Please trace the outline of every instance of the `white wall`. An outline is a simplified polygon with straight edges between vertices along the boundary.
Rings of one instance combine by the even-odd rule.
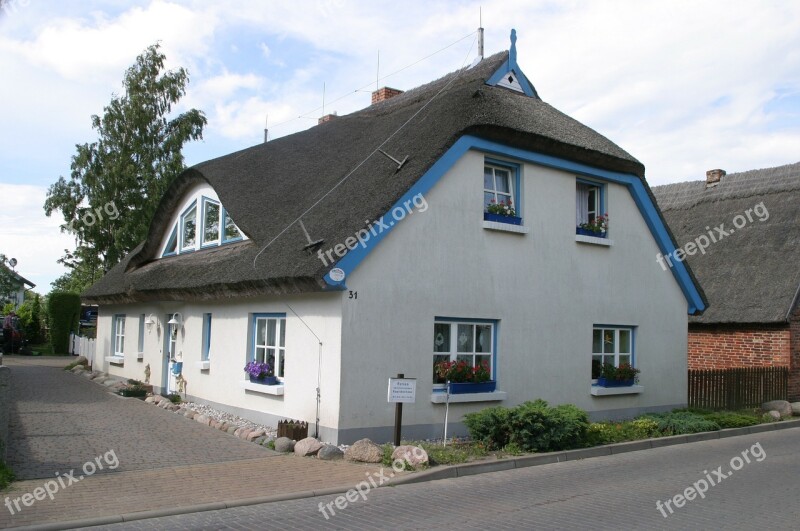
[[[542,397],[554,404],[569,402],[592,412],[685,404],[686,392],[687,304],[672,274],[661,269],[654,260],[658,249],[626,187],[608,184],[611,248],[575,242],[575,175],[528,164],[524,165],[522,215],[531,232],[522,236],[483,229],[481,193],[484,155],[473,151],[466,154],[427,195],[428,211],[415,213],[399,223],[347,279],[347,289],[359,292],[356,300],[343,295],[342,428],[356,434],[359,428],[393,425],[394,406],[386,401],[387,379],[399,372],[418,379],[416,404],[404,407],[404,425],[440,426],[444,415],[443,405],[431,404],[433,329],[435,316],[499,319],[498,365],[497,369],[498,389],[508,392],[507,406]],[[594,323],[637,326],[636,353],[644,394],[616,397],[591,397],[590,392],[592,327]],[[498,404],[498,402],[451,405],[451,419],[459,420],[463,413]]]
[[[144,380],[145,365],[149,364],[151,369],[150,383],[161,387],[165,325],[168,313],[181,312],[184,324],[179,333],[176,350],[182,354],[184,364],[182,373],[187,382],[186,394],[207,402],[227,406],[234,410],[248,410],[272,416],[290,418],[314,422],[316,413],[316,393],[319,350],[318,342],[308,329],[288,308],[284,302],[269,298],[257,298],[245,300],[209,303],[160,303],[101,306],[97,332],[97,363],[112,352],[112,320],[114,314],[126,314],[125,362],[123,366],[104,362],[102,369],[116,376]],[[284,298],[322,340],[322,392],[321,425],[327,428],[336,428],[339,416],[338,397],[340,366],[340,308],[335,295],[316,294]],[[284,393],[282,397],[246,391],[238,384],[247,378],[242,368],[249,359],[248,344],[252,313],[285,313],[287,321]],[[201,359],[203,313],[212,313],[210,369],[202,371],[197,364]],[[144,360],[136,360],[139,314],[158,316],[161,327],[145,331]]]

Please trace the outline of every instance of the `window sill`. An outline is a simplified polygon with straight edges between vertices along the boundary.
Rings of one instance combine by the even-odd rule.
[[[519,225],[515,225],[511,224],[485,220],[482,222],[484,229],[499,231],[522,234],[526,234],[529,233],[529,227]]]
[[[272,385],[268,385],[253,383],[248,380],[240,381],[240,387],[246,390],[264,394],[283,396],[284,392],[284,384]]]
[[[595,385],[590,386],[590,394],[593,396],[611,396],[615,395],[638,394],[642,393],[644,391],[644,387],[640,385],[636,385],[624,387],[603,387]]]
[[[575,234],[575,242],[585,243],[603,246],[612,246],[614,241],[607,238],[579,235]]]
[[[503,391],[493,391],[495,392],[480,393],[450,394],[450,403],[486,402],[495,401],[501,401],[507,399],[507,393]],[[447,402],[447,394],[442,392],[433,392],[430,399],[431,403],[443,404]]]
[[[209,370],[210,368],[210,360],[204,360],[202,361],[196,362],[196,366],[201,370]]]
[[[144,358],[144,353],[142,352],[138,352],[137,355],[136,359],[139,360],[143,360]]]
[[[112,364],[119,365],[124,365],[124,356],[107,356],[103,359],[108,362]]]

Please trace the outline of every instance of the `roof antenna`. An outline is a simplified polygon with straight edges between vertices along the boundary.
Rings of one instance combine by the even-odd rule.
[[[312,241],[309,234],[302,221],[303,220],[298,220],[301,227],[308,242],[303,248],[305,250],[310,250],[323,243],[325,239],[321,239]]]
[[[380,64],[380,52],[378,49],[377,53],[377,57],[376,78],[376,91],[379,90],[379,82],[380,78],[379,74]]]
[[[478,40],[478,56],[481,61],[484,57],[484,29],[482,26],[482,9],[479,5],[479,17]]]
[[[268,114],[266,114],[265,126],[264,133],[264,143],[267,143],[268,141]]]
[[[410,156],[406,156],[401,162],[392,156],[380,149],[378,151],[398,165],[395,171],[395,173],[399,171],[408,160]]]
[[[323,88],[322,107],[322,116],[325,116],[325,99],[326,85],[324,81],[323,83]]]

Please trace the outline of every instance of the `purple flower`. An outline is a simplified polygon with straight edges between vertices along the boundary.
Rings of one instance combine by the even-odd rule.
[[[248,374],[257,379],[262,379],[268,376],[272,376],[273,372],[272,368],[269,364],[265,362],[252,361],[247,363],[244,369]]]

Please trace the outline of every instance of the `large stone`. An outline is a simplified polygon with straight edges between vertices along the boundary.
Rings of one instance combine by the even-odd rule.
[[[204,425],[210,425],[211,420],[208,416],[204,415],[196,415],[193,420]]]
[[[74,363],[76,363],[79,365],[88,365],[88,359],[84,356],[80,355],[82,356],[78,356],[75,360]]]
[[[800,416],[800,402],[796,402],[791,404],[792,411],[794,415],[799,416]]]
[[[184,416],[189,419],[194,419],[196,415],[197,414],[193,411],[191,410],[187,410],[184,412]]]
[[[344,452],[336,446],[328,444],[321,447],[317,453],[317,457],[322,460],[340,460],[344,458]]]
[[[145,403],[149,403],[154,404],[155,402],[155,396],[150,396],[144,399]]]
[[[107,378],[103,383],[104,386],[109,387],[116,385],[117,383],[121,383],[117,380],[113,378]]]
[[[429,462],[428,453],[422,448],[417,446],[407,445],[400,445],[393,451],[392,458],[393,462],[396,460],[404,461],[414,468],[416,468],[421,465],[427,465]]]
[[[232,425],[228,427],[226,431],[227,433],[235,436],[235,432],[238,430],[237,426],[233,425]]]
[[[71,372],[76,373],[84,372],[86,369],[85,367],[81,365],[77,365],[71,369],[70,368]]]
[[[308,437],[297,442],[294,447],[294,451],[295,455],[302,457],[316,455],[323,445],[313,437]]]
[[[357,441],[346,450],[344,455],[346,460],[370,463],[380,463],[383,459],[383,451],[381,447],[370,440],[366,438]]]
[[[245,439],[249,441],[253,441],[256,439],[265,435],[265,430],[255,430],[248,434],[247,438]]]
[[[778,411],[782,417],[788,417],[792,416],[792,408],[791,404],[787,401],[783,400],[774,400],[762,404],[761,409],[765,411]]]
[[[285,453],[292,452],[295,446],[295,441],[289,438],[285,437],[279,437],[275,441],[274,447],[276,451]]]
[[[775,410],[771,410],[766,414],[771,420],[776,421],[780,420],[781,418],[781,414],[779,411]]]

